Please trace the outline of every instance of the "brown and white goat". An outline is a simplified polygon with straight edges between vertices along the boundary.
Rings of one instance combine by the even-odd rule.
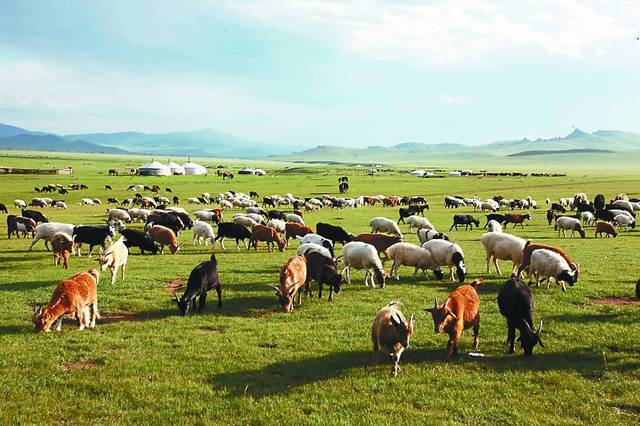
[[[474,350],[478,349],[479,339],[480,315],[479,310],[480,300],[475,288],[484,282],[482,278],[474,280],[472,283],[461,285],[455,289],[440,306],[436,298],[434,306],[435,307],[424,309],[432,314],[434,325],[434,331],[437,333],[444,331],[449,335],[449,340],[447,346],[447,360],[451,359],[452,355],[458,355],[457,343],[464,330],[468,328],[473,327],[474,338],[473,345]]]
[[[288,313],[292,312],[294,308],[293,303],[293,299],[297,292],[297,304],[301,304],[301,299],[300,288],[305,285],[307,268],[306,259],[302,253],[289,258],[285,264],[281,269],[279,280],[281,285],[271,287],[275,289],[276,295],[283,307],[284,312]]]
[[[534,251],[538,249],[546,249],[557,253],[565,259],[568,264],[575,273],[574,278],[577,283],[579,276],[579,264],[573,262],[569,255],[560,247],[556,247],[543,244],[532,243],[529,239],[525,244],[523,251],[522,262],[518,270],[518,276],[520,276],[522,272],[529,268],[531,261],[531,256]]]
[[[32,305],[34,312],[33,321],[36,327],[36,332],[49,332],[51,327],[55,323],[55,331],[61,331],[63,315],[75,315],[79,330],[83,330],[86,326],[94,328],[96,319],[100,318],[97,305],[97,285],[99,278],[99,272],[93,267],[87,272],[81,272],[61,282],[56,288],[48,305],[44,307]]]
[[[161,225],[153,225],[149,230],[149,235],[151,239],[160,245],[160,253],[162,254],[165,246],[169,246],[171,253],[174,254],[178,252],[182,246],[182,244],[178,245],[176,236],[173,230]]]
[[[54,261],[54,265],[59,265],[61,260],[63,261],[63,267],[68,270],[68,260],[73,250],[73,241],[72,236],[65,232],[58,232],[52,237],[51,243]]]
[[[389,305],[379,310],[376,315],[373,322],[371,332],[371,337],[373,345],[373,361],[377,362],[378,353],[381,352],[391,357],[392,365],[392,375],[396,376],[398,372],[400,358],[404,350],[408,348],[410,339],[413,335],[415,318],[413,314],[408,322],[402,313],[398,308],[398,302],[391,302]]]

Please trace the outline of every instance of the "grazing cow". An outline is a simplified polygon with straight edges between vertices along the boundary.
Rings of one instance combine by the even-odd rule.
[[[63,232],[57,232],[53,237],[51,241],[52,251],[53,253],[54,265],[59,265],[61,260],[63,261],[63,267],[68,270],[68,261],[69,257],[73,250],[73,241],[72,236],[67,233]]]
[[[125,281],[125,273],[128,256],[128,249],[124,242],[125,237],[121,236],[116,242],[109,246],[105,254],[98,259],[102,271],[108,268],[111,274],[111,284],[115,284],[117,271],[120,266],[122,269],[122,281]]]
[[[89,255],[90,257],[92,255],[92,251],[95,246],[101,246],[104,251],[106,248],[106,240],[113,238],[115,234],[114,228],[110,225],[86,226],[80,225],[73,228],[72,236],[77,256],[81,256],[82,243],[90,244]]]
[[[520,214],[510,213],[506,213],[505,216],[503,223],[504,227],[504,229],[507,229],[507,225],[512,222],[514,225],[513,227],[517,226],[519,223],[524,230],[523,223],[526,220],[531,220],[531,216],[530,213]]]
[[[515,353],[516,329],[520,330],[520,335],[519,340],[526,356],[532,355],[533,349],[537,343],[544,348],[544,344],[540,338],[540,334],[542,329],[543,321],[541,320],[537,331],[533,331],[533,323],[534,307],[533,296],[528,286],[520,282],[515,274],[512,274],[511,278],[505,282],[500,291],[498,297],[498,304],[500,312],[507,319],[508,331],[507,341],[509,344],[509,353]]]
[[[181,315],[187,315],[190,305],[195,312],[196,304],[196,298],[198,298],[198,308],[197,312],[200,313],[204,310],[207,296],[209,290],[215,289],[218,297],[218,308],[221,308],[221,285],[215,255],[211,254],[210,260],[201,262],[191,271],[184,294],[181,298],[177,298],[176,291],[181,287],[173,287],[173,293]]]
[[[316,233],[332,241],[335,247],[335,242],[339,242],[343,245],[353,240],[352,234],[346,232],[343,228],[329,224],[320,222],[316,224]]]
[[[279,280],[280,286],[272,286],[275,290],[276,295],[283,307],[284,313],[289,313],[294,310],[293,299],[297,292],[297,304],[301,304],[301,295],[299,290],[306,282],[307,278],[306,273],[307,269],[305,256],[301,254],[290,257],[281,270]]]
[[[221,246],[223,250],[225,250],[224,241],[224,237],[235,239],[238,251],[239,249],[239,241],[242,240],[245,244],[246,249],[249,250],[249,246],[246,240],[251,240],[251,231],[244,226],[231,222],[223,222],[218,224],[218,234],[213,242],[220,240]]]
[[[378,311],[374,319],[371,332],[371,337],[373,345],[373,357],[375,362],[380,351],[391,357],[392,367],[392,375],[396,376],[399,370],[399,362],[403,351],[407,349],[414,330],[415,318],[413,314],[408,322],[402,313],[398,308],[399,302],[392,302],[387,306]]]
[[[449,340],[447,346],[447,360],[450,360],[452,356],[458,354],[457,342],[466,328],[473,327],[474,338],[473,345],[473,349],[477,350],[479,343],[479,335],[480,319],[479,308],[480,300],[475,288],[484,282],[482,278],[474,280],[472,283],[462,285],[456,288],[440,306],[436,298],[434,306],[435,307],[424,309],[432,314],[434,325],[434,331],[439,334],[444,330],[449,336]]]
[[[468,230],[470,226],[473,230],[473,223],[479,228],[479,220],[470,215],[453,215],[453,223],[450,228],[450,231],[455,227],[456,230],[458,230],[458,225],[465,225],[465,230]]]
[[[122,236],[126,237],[124,243],[127,248],[138,247],[143,255],[145,251],[151,252],[153,254],[157,254],[158,249],[153,239],[145,232],[141,230],[128,228],[119,231]]]
[[[97,305],[97,283],[100,275],[94,267],[87,272],[79,273],[61,282],[56,288],[48,305],[44,307],[35,305],[32,306],[34,311],[33,321],[35,325],[36,332],[49,332],[53,324],[56,331],[61,330],[63,316],[69,314],[75,315],[79,330],[83,330],[86,326],[94,328],[96,319],[100,318]]]
[[[280,237],[277,231],[269,226],[263,225],[257,225],[252,228],[250,245],[252,245],[257,252],[258,241],[263,241],[267,242],[268,251],[271,252],[274,250],[274,243],[277,244],[279,251],[283,252],[285,247],[285,243]]]
[[[291,222],[287,222],[285,225],[285,243],[288,247],[288,242],[290,238],[296,238],[297,236],[304,237],[305,235],[313,233],[313,230],[309,227],[305,225],[297,223]]]
[[[327,257],[318,251],[310,250],[304,253],[307,270],[306,274],[307,280],[306,287],[311,295],[309,282],[314,279],[318,284],[318,296],[321,300],[323,285],[326,284],[329,286],[329,301],[333,301],[333,292],[338,293],[341,291],[342,275],[337,270],[337,266],[334,260]]]
[[[160,253],[163,254],[164,246],[169,246],[171,253],[175,254],[181,249],[182,245],[177,243],[177,239],[175,233],[169,228],[159,225],[153,225],[149,230],[149,234],[150,238],[160,246]]]

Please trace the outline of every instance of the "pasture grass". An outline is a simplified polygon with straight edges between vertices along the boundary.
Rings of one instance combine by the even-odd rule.
[[[229,182],[213,176],[158,177],[106,176],[107,169],[125,167],[131,160],[127,157],[60,155],[54,160],[29,157],[23,163],[57,162],[77,168],[74,176],[0,176],[0,200],[15,214],[12,199],[38,196],[32,188],[50,183],[84,182],[91,189],[62,196],[70,207],[67,211],[44,209],[56,221],[89,224],[102,222],[107,206],[79,207],[81,197],[132,197],[125,189],[134,182],[169,187],[184,200],[207,191],[214,194],[227,190],[256,191],[261,195],[292,193],[300,197],[336,193],[338,175],[350,175],[351,194],[425,195],[432,206],[426,215],[438,229],[447,231],[454,213],[478,214],[469,209],[446,210],[441,199],[447,194],[518,197],[533,196],[541,206],[523,229],[507,230],[525,238],[565,247],[581,265],[581,281],[563,294],[558,286],[534,288],[537,319],[545,319],[543,334],[546,349],[536,348],[533,358],[506,354],[506,323],[497,308],[496,295],[510,268],[507,262],[500,262],[504,275],[486,274],[481,230],[448,232],[464,249],[470,280],[481,275],[487,282],[478,289],[481,298],[480,359],[468,358],[473,334],[467,330],[460,343],[461,357],[445,363],[446,336],[434,334],[431,317],[421,310],[451,292],[457,284],[414,276],[409,268],[401,268],[401,282],[392,281],[383,289],[364,288],[362,271],[352,271],[352,283],[330,301],[305,298],[291,315],[281,313],[269,285],[277,283],[279,268],[298,246],[294,243],[283,253],[268,253],[263,245],[258,252],[237,251],[230,241],[225,252],[215,249],[223,285],[223,307],[218,309],[212,294],[204,314],[181,317],[164,285],[178,277],[187,277],[193,266],[209,257],[211,249],[192,245],[190,230],[179,236],[184,248],[176,255],[141,256],[136,248],[130,254],[126,281],[111,286],[106,272],[99,287],[99,308],[103,317],[96,329],[78,332],[73,322],[65,322],[62,333],[34,334],[28,302],[47,302],[55,285],[64,278],[97,264],[87,256],[71,258],[69,271],[52,266],[52,257],[40,242],[28,253],[29,239],[7,239],[5,218],[0,227],[0,418],[2,424],[66,423],[131,424],[184,423],[213,424],[362,424],[398,422],[404,424],[637,424],[640,419],[640,305],[591,305],[592,300],[608,296],[631,297],[638,274],[639,231],[625,231],[618,239],[595,239],[590,229],[586,239],[558,238],[545,221],[544,201],[585,191],[591,197],[602,191],[608,198],[620,192],[637,195],[640,174],[591,176],[588,171],[561,178],[471,178],[417,179],[392,171],[370,178],[358,170],[317,167],[295,173],[281,173],[286,165],[272,164],[267,177],[239,176]],[[389,363],[371,364],[370,324],[377,310],[392,300],[401,300],[404,315],[417,314],[416,334],[402,358],[399,377],[391,378]],[[397,219],[397,209],[378,206],[344,210],[324,210],[306,215],[306,223],[328,222],[341,225],[353,233],[367,232],[369,219],[377,215]],[[406,240],[418,243],[415,233]],[[103,190],[108,182],[115,190]],[[197,207],[182,205],[192,212]]]

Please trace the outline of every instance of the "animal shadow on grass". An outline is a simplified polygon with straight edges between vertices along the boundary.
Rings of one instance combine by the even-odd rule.
[[[55,281],[39,281],[35,282],[31,281],[23,281],[25,282],[20,282],[6,283],[0,284],[0,292],[5,291],[19,291],[32,290],[44,287],[49,287],[53,289],[57,282]]]

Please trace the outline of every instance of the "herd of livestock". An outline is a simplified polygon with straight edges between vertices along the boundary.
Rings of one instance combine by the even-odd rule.
[[[8,214],[8,208],[0,202],[0,212],[7,213],[8,237],[32,235],[29,251],[41,240],[53,254],[54,263],[67,267],[71,255],[81,256],[83,244],[89,246],[89,256],[96,247],[100,247],[99,268],[110,271],[112,284],[116,282],[118,269],[124,281],[129,251],[136,247],[141,253],[162,254],[166,247],[175,255],[182,246],[177,239],[181,232],[191,229],[194,245],[215,245],[218,240],[223,251],[225,238],[235,240],[238,251],[242,242],[246,250],[258,250],[259,243],[265,243],[268,251],[284,251],[291,240],[299,240],[298,252],[281,267],[278,286],[272,286],[278,301],[286,313],[293,312],[295,303],[300,304],[302,291],[312,297],[311,281],[316,281],[321,299],[324,285],[328,287],[330,302],[351,279],[351,269],[365,270],[365,285],[384,287],[388,279],[400,280],[399,271],[402,266],[414,268],[414,274],[431,272],[438,280],[449,279],[461,284],[443,302],[425,310],[432,314],[435,331],[448,333],[447,358],[457,354],[457,343],[464,329],[473,328],[473,348],[477,349],[479,341],[479,298],[475,288],[484,281],[480,278],[466,285],[467,268],[462,248],[433,226],[424,213],[431,207],[423,196],[383,196],[296,198],[292,194],[264,196],[260,205],[257,192],[243,193],[230,191],[213,196],[207,193],[188,198],[185,202],[198,208],[190,213],[178,205],[181,200],[177,196],[141,195],[141,191],[160,192],[160,186],[131,185],[132,197],[120,200],[109,196],[105,224],[85,225],[49,221],[41,208],[67,208],[65,201],[46,197],[42,193],[66,194],[70,190],[88,190],[85,185],[63,186],[51,184],[35,190],[41,195],[28,202],[18,199],[12,201],[21,214]],[[485,199],[452,195],[444,198],[444,208],[474,207],[475,214],[454,214],[449,230],[480,228],[480,214],[484,215],[486,232],[479,238],[486,252],[486,273],[493,266],[500,275],[499,260],[512,262],[512,275],[500,290],[498,301],[501,314],[507,318],[509,353],[515,352],[516,330],[524,353],[530,356],[536,344],[543,345],[540,335],[543,321],[535,329],[533,295],[522,279],[524,273],[535,283],[556,281],[564,290],[578,281],[580,268],[562,248],[536,243],[505,232],[510,225],[523,227],[531,218],[530,213],[515,210],[537,209],[539,205],[533,198],[511,199],[500,196]],[[635,228],[640,202],[621,193],[608,202],[602,193],[590,200],[583,192],[571,197],[545,201],[548,222],[559,234],[584,237],[588,228],[593,227],[596,235],[617,236],[622,228]],[[99,314],[97,308],[98,271],[93,268],[60,282],[47,306],[34,306],[34,321],[38,331],[60,330],[63,316],[70,315],[76,319],[79,328],[94,327]],[[371,331],[374,355],[380,351],[391,356],[394,376],[398,372],[400,356],[407,347],[414,330],[415,318],[405,319],[397,302],[392,302],[376,314]],[[222,304],[221,285],[216,258],[214,254],[192,270],[181,297],[176,293],[185,285],[179,284],[171,286],[180,314],[204,309],[208,291],[215,288],[220,308]],[[368,222],[372,232],[355,235],[340,226],[319,221],[313,229],[305,223],[305,215],[320,209],[358,208],[377,204],[398,210],[398,218],[374,217]],[[408,225],[407,232],[416,232],[420,245],[405,242],[400,223]],[[102,205],[100,198],[81,198],[82,205]],[[383,259],[393,262],[387,274],[383,265]],[[340,254],[335,251],[338,242],[341,246]],[[131,227],[138,221],[143,227]]]

